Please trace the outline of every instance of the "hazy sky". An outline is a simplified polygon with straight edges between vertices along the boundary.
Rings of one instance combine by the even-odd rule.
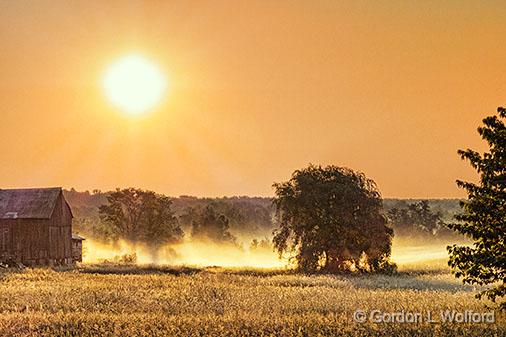
[[[456,154],[457,148],[485,149],[475,131],[483,117],[506,103],[506,3],[499,1],[216,1],[0,1],[0,187],[59,186],[87,189],[136,186],[172,195],[186,194],[204,196],[241,195],[272,195],[271,183],[288,179],[292,171],[309,163],[338,165],[360,170],[377,182],[385,197],[448,197],[463,196],[453,182],[458,178],[471,179],[475,174]],[[154,111],[132,119],[108,103],[100,86],[106,67],[130,52],[146,56],[164,70],[169,82],[169,93]]]

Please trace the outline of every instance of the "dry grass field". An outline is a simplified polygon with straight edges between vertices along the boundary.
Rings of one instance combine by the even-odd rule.
[[[438,315],[440,310],[449,309],[459,311],[471,310],[485,313],[484,303],[475,299],[472,287],[463,285],[451,275],[442,263],[435,263],[430,267],[402,265],[398,275],[346,275],[338,276],[324,275],[308,276],[280,270],[255,270],[210,268],[204,269],[107,265],[87,265],[74,270],[62,270],[32,269],[0,272],[0,335],[6,336],[252,336],[506,336],[506,324],[504,314],[496,313],[495,324],[445,323],[356,323],[352,314],[358,309],[368,312],[375,309],[384,312],[425,312],[429,310]]]

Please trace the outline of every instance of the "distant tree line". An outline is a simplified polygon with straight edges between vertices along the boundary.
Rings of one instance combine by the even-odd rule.
[[[442,211],[435,211],[428,200],[422,200],[418,201],[404,203],[397,207],[393,207],[387,211],[389,222],[397,236],[407,239],[427,238],[434,239],[463,239],[449,228],[447,222],[454,217],[446,215],[449,220],[445,220]]]
[[[181,196],[174,198],[170,198],[170,209],[186,236],[191,236],[195,225],[202,221],[202,214],[208,207],[217,214],[225,217],[228,224],[227,232],[233,237],[229,241],[243,237],[254,239],[261,241],[271,237],[276,225],[273,220],[275,215],[274,198],[246,197],[202,198],[187,196]],[[448,229],[446,224],[450,222],[459,210],[459,199],[439,199],[425,200],[403,199],[383,199],[383,205],[384,211],[394,232],[397,237],[414,239],[419,238],[455,238],[458,236]],[[79,192],[72,189],[64,191],[67,200],[71,206],[74,216],[74,230],[86,236],[105,241],[114,240],[122,236],[111,224],[101,220],[98,208],[109,203],[108,198],[113,192],[103,192],[96,190],[92,192]]]
[[[74,213],[74,231],[93,239],[108,242],[123,239],[133,243],[142,243],[155,249],[164,245],[181,242],[184,236],[199,240],[211,241],[217,243],[239,245],[237,238],[232,232],[232,226],[235,233],[240,233],[252,238],[269,236],[272,231],[271,215],[272,209],[272,200],[267,198],[252,198],[244,197],[222,198],[199,198],[184,196],[177,198],[170,198],[155,192],[132,188],[128,188],[105,193],[99,191],[89,192],[65,191],[65,195]],[[255,248],[261,247],[265,249],[265,243]]]
[[[235,243],[236,239],[230,232],[230,221],[228,217],[220,213],[211,205],[207,205],[207,206],[195,209],[196,208],[189,208],[182,218],[188,219],[191,223],[191,232],[192,238],[198,239],[209,240],[220,243]]]
[[[276,198],[251,198],[245,197],[223,198],[198,198],[185,196],[177,198],[172,198],[150,191],[132,188],[120,189],[105,194],[99,191],[79,193],[74,190],[65,192],[75,216],[75,229],[85,235],[104,241],[126,240],[132,243],[147,244],[156,253],[158,248],[168,244],[181,243],[185,235],[195,240],[211,241],[221,244],[238,244],[237,233],[256,234],[249,245],[250,249],[275,249],[282,255],[287,252],[299,269],[307,272],[322,271],[334,272],[350,270],[373,271],[393,271],[395,266],[389,261],[393,234],[411,238],[425,236],[433,237],[449,231],[441,212],[432,210],[429,200],[410,202],[396,201],[396,207],[385,210],[381,196],[374,182],[361,173],[345,168],[333,166],[324,167],[311,165],[306,168],[295,171],[290,181],[274,184]]]

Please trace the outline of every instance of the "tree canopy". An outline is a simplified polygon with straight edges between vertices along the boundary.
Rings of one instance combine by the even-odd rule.
[[[209,205],[199,210],[190,209],[190,211],[195,214],[191,215],[193,219],[192,224],[192,238],[205,239],[217,242],[228,242],[232,243],[236,241],[229,231],[229,219],[224,215],[217,212],[212,206]]]
[[[488,289],[477,295],[480,299],[483,295],[495,302],[498,298],[506,296],[506,173],[506,109],[499,107],[497,115],[486,117],[483,121],[483,126],[478,128],[478,133],[488,143],[489,151],[482,154],[470,149],[459,151],[461,158],[470,162],[471,166],[476,170],[480,178],[478,183],[474,183],[457,180],[457,185],[461,188],[465,189],[468,195],[468,200],[461,202],[463,213],[455,217],[459,222],[449,225],[452,229],[472,239],[473,243],[472,247],[455,245],[448,247],[450,255],[449,265],[457,270],[456,277],[463,277],[464,283],[483,285],[490,285]],[[501,302],[501,307],[506,310],[506,302]]]
[[[169,243],[176,243],[182,239],[183,233],[174,214],[171,209],[172,202],[170,198],[157,194],[154,192],[131,188],[123,189],[118,189],[107,196],[108,204],[99,207],[99,213],[102,221],[109,224],[116,237],[125,239],[131,242],[137,242],[148,243],[154,246],[158,246]]]
[[[391,267],[389,260],[393,231],[387,225],[387,220],[383,213],[382,199],[375,182],[367,178],[364,174],[347,168],[332,166],[325,167],[310,165],[309,167],[295,171],[289,181],[274,184],[276,198],[274,200],[277,228],[274,233],[273,243],[279,253],[289,252],[293,253],[298,266],[302,271],[313,272],[319,270],[338,271],[356,268],[364,270],[379,270]]]
[[[396,235],[400,234],[405,237],[416,236],[420,234],[427,234],[432,236],[441,231],[443,231],[447,228],[442,218],[442,214],[432,210],[428,200],[421,200],[421,201],[410,203],[405,207],[399,208],[395,207],[390,209],[387,213]]]

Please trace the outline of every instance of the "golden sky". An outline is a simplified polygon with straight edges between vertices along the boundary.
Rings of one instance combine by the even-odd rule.
[[[385,197],[463,197],[454,182],[456,178],[473,179],[474,173],[456,154],[457,148],[485,149],[475,131],[483,117],[506,103],[506,3],[499,1],[215,1],[15,1],[0,1],[0,187],[61,186],[83,190],[136,186],[176,196],[182,194],[205,196],[242,195],[273,195],[272,182],[288,179],[292,171],[309,163],[338,165],[360,170],[377,182]],[[100,86],[104,71],[117,59],[132,52],[142,55],[161,67],[169,82],[168,94],[152,113],[136,117],[127,116],[108,102]]]

